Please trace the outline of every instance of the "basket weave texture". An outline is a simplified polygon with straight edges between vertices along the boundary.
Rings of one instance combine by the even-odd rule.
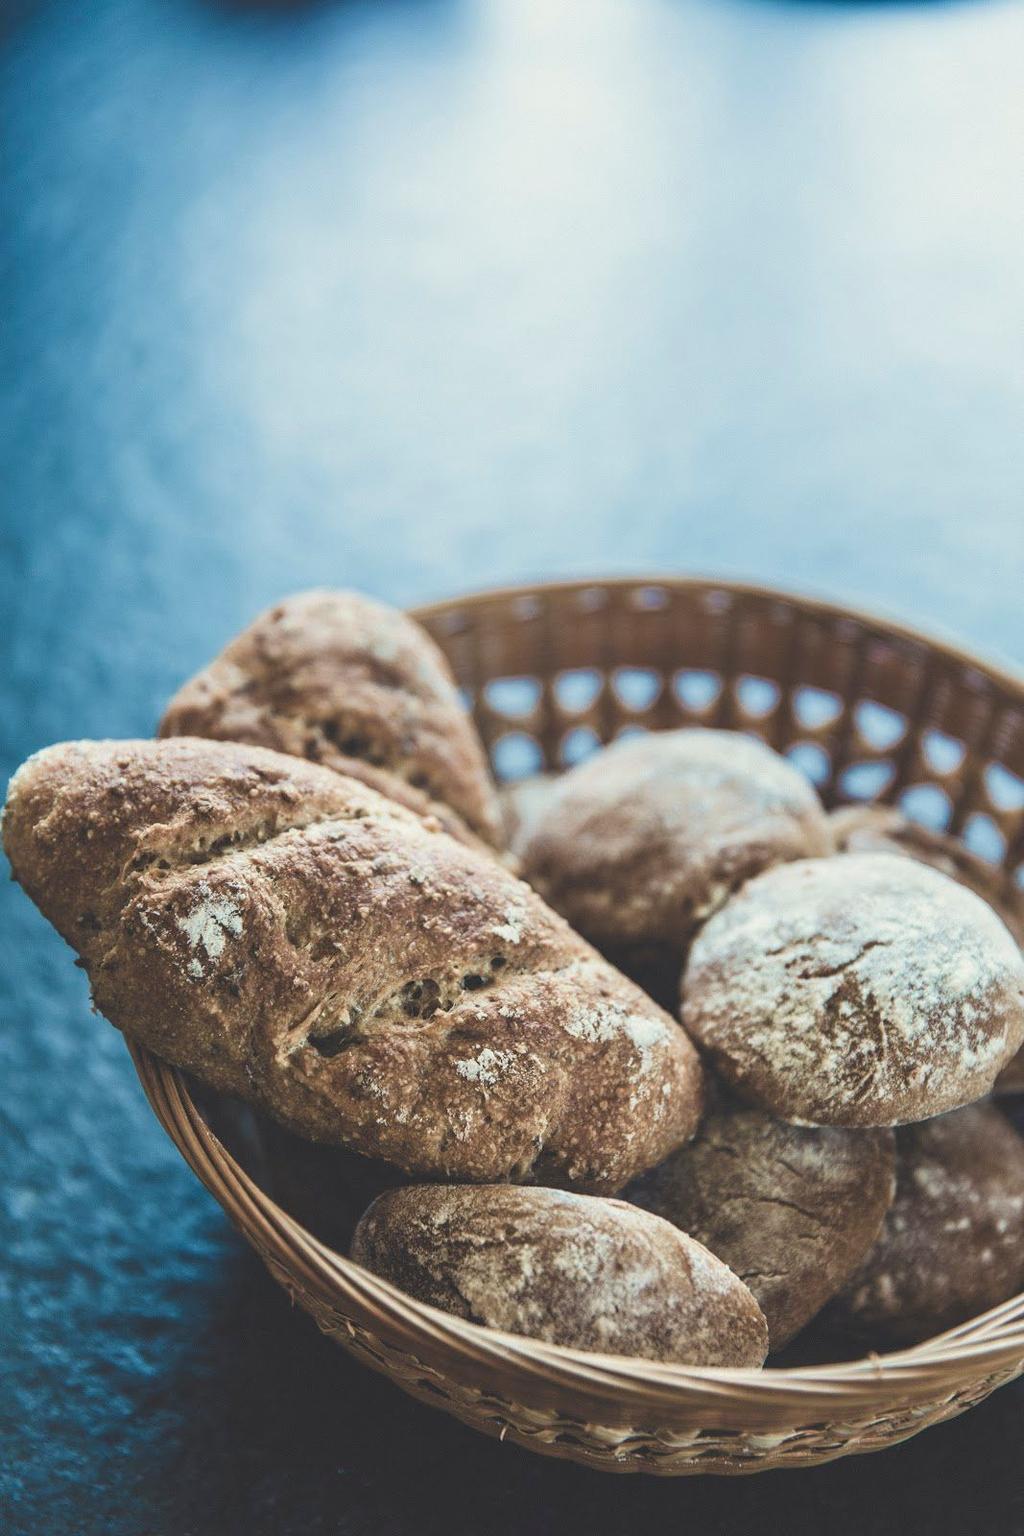
[[[563,768],[627,728],[663,729],[692,723],[752,731],[806,769],[828,803],[880,798],[949,831],[1003,870],[1009,900],[1024,900],[1024,681],[935,640],[856,612],[762,588],[694,579],[588,581],[493,592],[439,604],[414,613],[446,651],[500,778]],[[422,1305],[325,1246],[274,1203],[214,1134],[182,1075],[134,1044],[132,1056],[152,1108],[183,1155],[280,1283],[330,1337],[408,1392],[481,1430],[553,1456],[613,1471],[742,1474],[880,1449],[961,1412],[1024,1372],[1024,1294],[918,1348],[846,1364],[763,1371],[693,1368],[589,1354],[485,1329]]]

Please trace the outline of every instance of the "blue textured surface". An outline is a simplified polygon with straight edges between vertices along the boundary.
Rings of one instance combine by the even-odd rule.
[[[3,369],[2,768],[61,736],[149,734],[167,694],[266,601],[316,580],[358,585],[401,603],[519,577],[656,568],[710,568],[865,601],[1021,660],[1024,578],[1024,206],[1020,187],[1022,9],[1011,3],[869,5],[713,0],[403,0],[282,7],[176,0],[10,3],[4,58]],[[1024,1530],[1020,1388],[885,1456],[748,1482],[615,1482],[492,1444],[413,1404],[327,1346],[264,1275],[151,1120],[117,1034],[89,1015],[84,979],[23,895],[5,885],[2,902],[3,1380],[5,1530],[63,1536],[292,1532],[500,1532]]]

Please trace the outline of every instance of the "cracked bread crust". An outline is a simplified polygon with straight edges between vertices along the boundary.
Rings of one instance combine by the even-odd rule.
[[[357,1225],[350,1254],[354,1260],[420,1300],[468,1320],[572,1348],[698,1365],[761,1366],[767,1351],[767,1325],[751,1293],[724,1264],[670,1224],[627,1203],[539,1188],[427,1186],[399,1189],[379,1196]]]
[[[830,819],[839,852],[885,852],[900,853],[931,865],[971,889],[991,906],[1002,919],[1020,946],[1024,949],[1024,892],[985,860],[970,851],[956,838],[913,822],[894,807],[871,805],[845,807],[832,813]],[[1024,1052],[1019,1052],[997,1078],[994,1091],[998,1094],[1024,1093]]]
[[[828,1325],[878,1345],[913,1345],[981,1314],[1017,1293],[1024,1284],[1024,1142],[996,1107],[983,1104],[897,1131],[897,1193],[876,1244],[825,1314]]]
[[[255,744],[319,763],[364,782],[415,811],[434,813],[451,835],[467,841],[467,831],[492,846],[501,846],[503,834],[501,810],[480,741],[460,700],[446,659],[427,633],[403,613],[355,593],[315,589],[284,600],[254,619],[209,665],[182,686],[168,707],[157,733],[163,737],[190,736]]]
[[[159,742],[82,742],[54,746],[30,759],[12,780],[4,820],[4,841],[16,878],[82,958],[98,1010],[168,1061],[261,1106],[297,1133],[390,1161],[411,1174],[478,1180],[534,1178],[612,1192],[692,1134],[700,1111],[701,1073],[696,1053],[680,1027],[587,947],[533,892],[488,855],[457,844],[436,826],[330,770],[251,746],[178,738]]]
[[[1024,959],[1006,926],[978,896],[940,873],[906,857],[876,853],[839,855],[782,866],[755,878],[703,928],[692,948],[682,987],[684,1023],[740,1097],[796,1123],[879,1126],[925,1119],[983,1097],[1024,1038]]]
[[[812,786],[795,768],[765,746],[741,734],[697,727],[619,740],[564,776],[541,801],[539,813],[518,838],[524,876],[578,931],[645,985],[655,976],[654,991],[663,993],[667,975],[674,991],[686,950],[697,927],[747,879],[773,864],[832,851],[827,818]]]
[[[773,1353],[784,1347],[840,1288],[874,1243],[894,1194],[895,1141],[892,1131],[797,1127],[722,1097],[704,1118],[696,1139],[628,1189],[625,1197],[668,1220],[716,1254],[747,1284],[766,1316]]]

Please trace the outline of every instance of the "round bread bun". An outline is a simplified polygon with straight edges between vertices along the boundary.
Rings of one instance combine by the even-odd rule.
[[[356,1227],[351,1258],[418,1299],[467,1320],[572,1348],[698,1365],[761,1366],[768,1349],[767,1323],[748,1288],[717,1258],[672,1225],[625,1202],[535,1187],[418,1185],[389,1192],[375,1200]]]
[[[742,1107],[722,1097],[706,1117],[696,1140],[630,1187],[626,1197],[676,1225],[717,1255],[746,1283],[766,1316],[772,1352],[782,1349],[835,1294],[874,1244],[894,1194],[895,1141],[893,1131],[795,1127],[755,1109]]]
[[[1024,1141],[994,1105],[977,1105],[897,1132],[897,1194],[875,1245],[826,1313],[829,1324],[881,1344],[909,1345],[940,1333],[989,1310],[1024,1287]]]
[[[884,852],[901,853],[931,865],[964,884],[990,904],[1002,919],[1020,946],[1024,949],[1024,890],[1002,877],[1001,872],[967,848],[956,838],[912,821],[895,808],[871,804],[845,807],[833,813],[830,818],[838,852]],[[1024,1093],[1024,1052],[1019,1052],[996,1079],[994,1093],[1001,1095]]]
[[[673,995],[687,947],[698,925],[747,879],[774,864],[832,851],[827,818],[812,786],[795,768],[760,742],[740,733],[691,728],[621,739],[563,777],[519,842],[524,876],[571,924],[624,971],[659,995],[669,975]]]
[[[1024,1040],[1024,958],[1003,922],[979,897],[947,877],[906,857],[878,853],[840,855],[783,866],[756,877],[703,928],[692,948],[683,984],[683,1023],[741,1097],[795,1123],[876,1126],[918,1121],[982,1098]]]

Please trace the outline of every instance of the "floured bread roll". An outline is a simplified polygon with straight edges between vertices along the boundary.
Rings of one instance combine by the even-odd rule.
[[[626,1197],[670,1221],[716,1254],[746,1283],[766,1316],[773,1352],[782,1349],[840,1288],[876,1240],[894,1193],[895,1144],[892,1131],[795,1127],[757,1110],[741,1106],[722,1095],[703,1120],[696,1139],[628,1188]]]
[[[745,880],[772,865],[832,850],[827,818],[812,786],[796,769],[761,743],[739,733],[692,728],[619,740],[564,776],[546,801],[520,846],[524,875],[573,926],[618,965],[672,1007],[680,969],[694,930]]]
[[[477,1180],[536,1178],[611,1193],[693,1133],[700,1110],[701,1073],[695,1050],[677,1023],[610,967],[495,858],[457,843],[428,821],[329,769],[256,747],[183,738],[156,742],[81,742],[52,747],[28,760],[11,782],[3,826],[5,846],[17,879],[83,959],[98,1010],[169,1062],[258,1105],[299,1134],[392,1162],[411,1174]]]
[[[1024,949],[1024,892],[990,864],[970,851],[956,838],[915,823],[893,807],[874,805],[846,807],[833,813],[830,819],[839,852],[886,852],[901,853],[929,864],[964,884],[990,904],[1002,919],[1020,946]],[[1024,1053],[1019,1052],[998,1077],[994,1089],[997,1094],[1024,1093]]]
[[[500,808],[480,741],[460,701],[447,661],[425,630],[399,611],[352,592],[316,590],[289,597],[262,614],[174,696],[160,725],[160,736],[194,736],[260,745],[320,763],[362,781],[417,811],[432,811],[451,835],[463,837],[465,829],[494,846],[503,839]]]
[[[878,1241],[827,1312],[828,1322],[878,1344],[909,1345],[943,1332],[986,1311],[1024,1288],[1024,1142],[994,1105],[977,1105],[897,1132],[897,1192]]]
[[[578,1349],[699,1365],[761,1366],[767,1351],[768,1335],[764,1318],[748,1288],[716,1257],[665,1221],[625,1203],[540,1188],[423,1186],[390,1191],[376,1200],[357,1225],[351,1252],[354,1260],[420,1300],[476,1323]]]
[[[782,866],[753,879],[702,929],[692,948],[683,984],[683,1022],[739,1095],[785,1119],[812,1124],[880,1126],[924,1119],[983,1097],[1024,1040],[1024,960],[1011,934],[992,910],[972,892],[929,867],[908,858],[881,853],[840,855]]]

